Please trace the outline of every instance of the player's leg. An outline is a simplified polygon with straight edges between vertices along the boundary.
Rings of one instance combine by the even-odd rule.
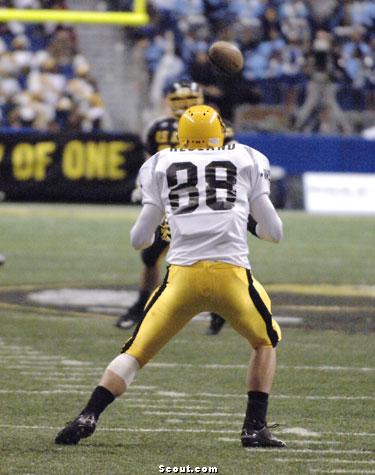
[[[300,108],[296,117],[295,129],[302,131],[311,118],[314,111],[318,106],[320,102],[321,97],[322,87],[321,80],[311,79],[307,85],[306,98],[304,103],[301,108]]]
[[[124,314],[120,316],[116,323],[116,327],[123,329],[129,329],[141,319],[143,314],[143,310],[146,303],[154,289],[158,286],[160,279],[160,268],[159,261],[151,265],[144,264],[141,273],[141,278],[138,296],[136,301]],[[142,252],[142,261],[145,262]]]
[[[331,82],[327,82],[324,93],[324,101],[328,108],[332,110],[332,115],[335,121],[334,126],[338,125],[344,133],[348,135],[352,133],[352,127],[346,115],[341,108],[337,100],[337,85]]]
[[[221,330],[225,323],[225,319],[224,319],[219,315],[215,313],[211,313],[210,316],[210,324],[206,332],[207,335],[211,335],[213,336],[218,334]]]
[[[141,320],[143,314],[143,310],[151,294],[160,282],[160,266],[162,259],[168,248],[169,243],[161,238],[161,234],[158,229],[153,245],[141,252],[142,261],[144,265],[142,272],[139,293],[137,300],[128,310],[127,312],[119,317],[115,325],[119,328],[124,329],[128,329]]]
[[[268,402],[276,367],[276,352],[275,348],[269,347],[254,348],[252,353],[246,379],[248,394],[248,399],[246,411],[242,429],[241,440],[244,447],[257,447],[261,446],[270,447],[285,447],[285,443],[280,440],[275,438],[270,432],[267,426],[267,418]]]
[[[153,294],[146,306],[143,319],[137,326],[132,337],[124,344],[123,353],[114,358],[106,368],[98,386],[94,390],[87,404],[78,416],[58,433],[55,440],[56,444],[74,445],[78,443],[80,439],[90,436],[94,431],[98,420],[101,414],[114,399],[124,393],[132,382],[138,371],[142,367],[177,333],[184,327],[193,316],[201,310],[196,301],[194,290],[195,284],[194,272],[190,272],[191,268],[185,267],[171,266],[162,284]]]
[[[132,336],[125,344],[122,351],[127,355],[134,357],[142,367],[151,359],[155,356],[158,351],[176,334],[198,313],[202,311],[202,307],[197,290],[196,270],[192,267],[186,266],[170,266],[161,286],[153,293],[146,306],[144,311],[145,317],[137,326]]]
[[[267,426],[266,420],[268,405],[268,399],[271,389],[276,367],[276,346],[281,337],[280,328],[272,318],[270,300],[265,290],[252,276],[249,270],[228,266],[228,272],[219,281],[224,278],[226,282],[225,292],[219,290],[216,304],[224,317],[233,328],[248,340],[252,347],[253,351],[247,373],[246,381],[248,394],[248,400],[241,438],[244,447],[284,447],[284,443],[272,436]]]
[[[267,347],[261,346],[261,347],[253,349],[251,356],[246,378],[246,383],[248,391],[257,391],[264,392],[269,394],[271,391],[273,380],[276,369],[276,349],[272,347]]]

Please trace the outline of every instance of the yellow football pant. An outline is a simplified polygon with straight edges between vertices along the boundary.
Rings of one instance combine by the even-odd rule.
[[[133,335],[123,347],[123,351],[136,358],[141,366],[145,365],[152,357],[198,313],[205,311],[214,312],[220,315],[239,333],[247,339],[253,348],[264,347],[275,347],[281,339],[281,332],[277,322],[272,319],[270,299],[261,284],[255,280],[247,269],[229,264],[209,261],[200,261],[191,266],[170,265],[163,282],[154,292],[145,306],[143,319],[138,325]]]

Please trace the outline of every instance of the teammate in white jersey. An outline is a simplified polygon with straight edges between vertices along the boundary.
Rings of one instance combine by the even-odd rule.
[[[282,224],[269,198],[269,166],[267,158],[255,150],[240,144],[223,145],[224,127],[219,114],[210,107],[203,105],[189,108],[180,119],[178,127],[179,148],[162,151],[153,156],[142,166],[140,175],[143,197],[143,208],[131,232],[131,242],[137,250],[152,245],[156,229],[166,214],[170,225],[171,243],[167,257],[168,269],[163,282],[154,292],[145,306],[144,317],[123,348],[123,352],[109,364],[86,406],[77,417],[58,433],[54,442],[61,444],[76,444],[93,433],[99,416],[112,401],[126,391],[139,370],[176,334],[199,312],[208,311],[218,313],[239,333],[246,338],[253,349],[247,374],[248,401],[241,436],[242,446],[247,447],[285,447],[284,443],[273,436],[267,427],[266,418],[268,399],[276,366],[276,346],[281,337],[280,327],[272,318],[270,300],[262,285],[253,278],[248,257],[247,234],[249,212],[254,219],[250,219],[253,232],[260,238],[275,242],[282,239]]]

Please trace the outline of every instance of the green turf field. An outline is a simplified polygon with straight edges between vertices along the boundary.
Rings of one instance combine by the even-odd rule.
[[[81,409],[104,368],[132,332],[115,329],[116,311],[105,313],[105,303],[96,311],[84,305],[58,304],[29,301],[30,293],[66,289],[136,289],[140,264],[139,255],[130,249],[128,231],[138,212],[137,207],[2,204],[0,208],[0,250],[8,259],[0,271],[0,474],[47,475],[158,474],[160,464],[169,467],[217,467],[219,474],[244,474],[375,473],[374,386],[375,359],[373,337],[375,314],[375,273],[374,218],[309,216],[301,213],[283,213],[285,240],[278,246],[249,237],[254,273],[270,292],[275,316],[280,319],[284,335],[278,354],[279,365],[269,411],[269,422],[281,424],[274,432],[288,443],[288,448],[280,450],[245,450],[240,446],[239,437],[246,401],[244,379],[249,353],[247,343],[226,326],[217,337],[205,336],[207,321],[193,321],[139,375],[127,394],[117,401],[103,414],[96,433],[75,447],[56,446],[53,442],[56,432]]]

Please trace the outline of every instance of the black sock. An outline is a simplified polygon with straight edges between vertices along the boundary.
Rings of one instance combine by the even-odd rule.
[[[97,386],[93,392],[86,406],[82,411],[81,414],[94,414],[95,418],[98,419],[100,415],[105,409],[107,406],[113,402],[115,398],[113,394],[103,386]]]
[[[259,429],[266,424],[266,417],[268,405],[268,393],[257,391],[248,391],[248,400],[244,426],[250,425],[254,425],[255,429]]]
[[[149,298],[151,294],[150,292],[145,290],[141,290],[139,296],[138,301],[138,305],[143,309],[146,304],[146,303]]]

